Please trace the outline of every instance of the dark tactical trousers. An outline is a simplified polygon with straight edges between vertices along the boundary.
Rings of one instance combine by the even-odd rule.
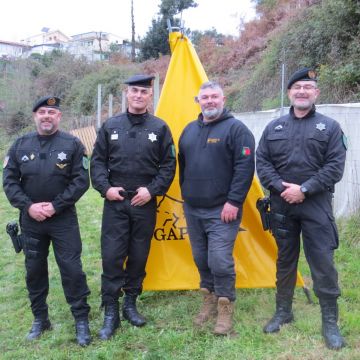
[[[102,303],[105,304],[115,301],[121,296],[123,289],[127,294],[134,295],[139,295],[142,290],[142,284],[146,274],[145,269],[156,221],[156,199],[153,199],[143,206],[131,206],[129,198],[122,201],[111,201],[105,200],[102,221],[101,248],[103,270],[102,277]]]
[[[332,212],[332,194],[329,192],[323,192],[305,199],[303,203],[299,204],[289,204],[282,199],[279,195],[271,194],[271,224],[278,248],[277,271],[277,293],[281,296],[293,296],[294,288],[296,283],[298,262],[300,249],[300,234],[302,234],[304,254],[309,265],[313,282],[313,288],[316,296],[320,298],[337,298],[340,294],[338,283],[338,275],[333,261],[334,251],[338,246],[338,236],[337,229]]]
[[[33,315],[39,318],[43,318],[47,317],[48,311],[46,300],[49,290],[48,265],[48,258],[50,242],[52,242],[53,249],[56,261],[60,271],[63,289],[67,301],[71,308],[72,313],[75,319],[82,319],[87,318],[90,308],[87,302],[87,297],[90,293],[86,280],[86,276],[82,269],[81,256],[82,247],[77,217],[75,208],[70,208],[59,214],[42,222],[38,222],[29,217],[28,213],[23,213],[21,217],[21,223],[22,233],[35,239],[39,240],[37,246],[31,245],[30,251],[25,251],[26,282],[32,309]]]
[[[228,224],[222,222],[220,217],[223,206],[212,208],[196,208],[184,203],[184,209],[193,256],[200,275],[200,288],[206,288],[220,297],[226,297],[232,301],[236,300],[235,283],[236,277],[234,265],[233,251],[236,237],[239,230],[240,218]]]

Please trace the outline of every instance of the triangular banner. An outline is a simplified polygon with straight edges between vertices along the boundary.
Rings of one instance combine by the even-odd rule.
[[[144,290],[168,290],[195,289],[199,287],[199,275],[193,260],[184,216],[178,175],[178,171],[167,195],[158,199],[158,217],[146,270],[147,274],[144,283]],[[201,63],[191,43],[187,37],[178,32],[172,32],[169,37],[172,56],[157,108],[156,115],[165,120],[171,129],[176,147],[182,131],[187,123],[197,118],[201,110],[194,100],[202,83],[208,80]],[[255,177],[243,208],[243,217],[241,227],[246,231],[240,231],[235,244],[234,253],[236,273],[236,288],[275,287],[275,281],[277,249],[275,241],[269,232],[263,231],[259,214],[256,208],[256,200],[264,195],[258,181]],[[298,272],[298,285],[303,287],[304,281]]]

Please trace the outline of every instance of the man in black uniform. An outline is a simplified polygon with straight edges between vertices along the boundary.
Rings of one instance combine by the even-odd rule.
[[[51,328],[46,301],[49,289],[48,268],[47,259],[51,240],[57,263],[59,267],[65,296],[75,319],[76,335],[79,345],[86,346],[91,342],[88,320],[89,306],[86,299],[90,293],[80,259],[82,247],[75,204],[89,187],[88,161],[84,147],[77,138],[58,129],[62,114],[59,109],[60,98],[49,96],[42,98],[35,103],[33,111],[37,131],[25,135],[16,140],[10,149],[4,163],[3,180],[4,190],[11,204],[20,210],[20,223],[24,245],[26,273],[26,281],[33,314],[35,319],[27,337],[28,341],[36,339],[46,330]]]
[[[128,85],[127,92],[128,108],[127,112],[108,119],[102,126],[98,134],[91,160],[91,177],[93,186],[105,198],[102,223],[101,246],[103,271],[102,276],[102,304],[105,308],[104,323],[99,333],[100,338],[105,340],[111,337],[120,324],[118,299],[125,291],[125,296],[122,309],[123,317],[135,326],[143,326],[146,322],[143,316],[138,313],[135,300],[142,291],[142,283],[146,274],[145,269],[156,220],[156,196],[165,194],[173,179],[176,165],[174,144],[171,133],[165,122],[147,112],[147,107],[152,97],[152,76],[136,75],[124,82]]]
[[[333,262],[334,251],[338,246],[338,236],[332,210],[332,201],[335,183],[339,181],[343,175],[346,153],[346,139],[338,123],[334,120],[316,112],[314,104],[319,94],[315,72],[309,68],[302,68],[292,75],[288,84],[288,95],[291,105],[289,114],[270,122],[264,130],[257,151],[257,172],[262,184],[271,192],[271,228],[278,245],[276,310],[275,314],[263,329],[266,334],[279,331],[281,325],[293,321],[292,302],[296,281],[300,244],[300,235],[302,233],[304,252],[312,274],[314,292],[319,299],[322,315],[322,331],[327,347],[331,349],[339,349],[346,344],[337,327],[338,316],[337,299],[340,295],[337,272]]]
[[[235,272],[233,254],[235,240],[238,233],[242,215],[242,208],[253,178],[254,170],[254,151],[255,143],[253,135],[245,125],[224,108],[225,100],[221,86],[215,82],[207,82],[201,86],[197,100],[201,108],[201,113],[197,119],[186,126],[179,140],[179,155],[180,183],[184,204],[184,208],[194,259],[200,274],[200,290],[203,295],[203,303],[200,311],[194,319],[194,326],[202,326],[217,313],[217,317],[214,333],[218,335],[225,335],[231,333],[232,329],[234,302],[236,297],[235,288]]]

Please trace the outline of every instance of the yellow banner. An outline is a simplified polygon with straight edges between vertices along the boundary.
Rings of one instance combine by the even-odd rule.
[[[178,169],[175,178],[167,195],[158,199],[158,217],[146,270],[147,274],[144,283],[144,289],[151,290],[168,290],[195,289],[199,287],[199,275],[193,260],[183,209],[178,174]],[[194,100],[202,83],[208,80],[201,63],[190,41],[180,33],[176,32],[170,34],[169,38],[172,55],[171,59],[157,108],[156,115],[165,120],[171,129],[176,146],[181,133],[187,123],[197,118],[201,110]],[[277,249],[275,241],[269,232],[263,232],[260,217],[256,208],[256,200],[264,195],[257,179],[254,179],[250,190],[244,205],[241,228],[246,230],[239,233],[235,243],[234,254],[236,273],[236,288],[275,287],[275,279]],[[304,281],[298,272],[298,285],[303,287]]]

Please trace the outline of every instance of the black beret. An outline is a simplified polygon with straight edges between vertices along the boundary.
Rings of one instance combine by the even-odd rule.
[[[151,87],[152,85],[152,81],[155,77],[156,76],[148,75],[134,75],[127,79],[124,83],[130,85],[144,87]]]
[[[60,107],[60,98],[53,96],[45,96],[36,101],[33,107],[33,110],[31,111],[35,112],[41,107],[47,107],[59,109]]]
[[[304,68],[298,70],[292,74],[289,80],[287,87],[287,89],[290,89],[293,84],[298,81],[317,81],[317,74],[314,69],[308,67],[304,67]]]

